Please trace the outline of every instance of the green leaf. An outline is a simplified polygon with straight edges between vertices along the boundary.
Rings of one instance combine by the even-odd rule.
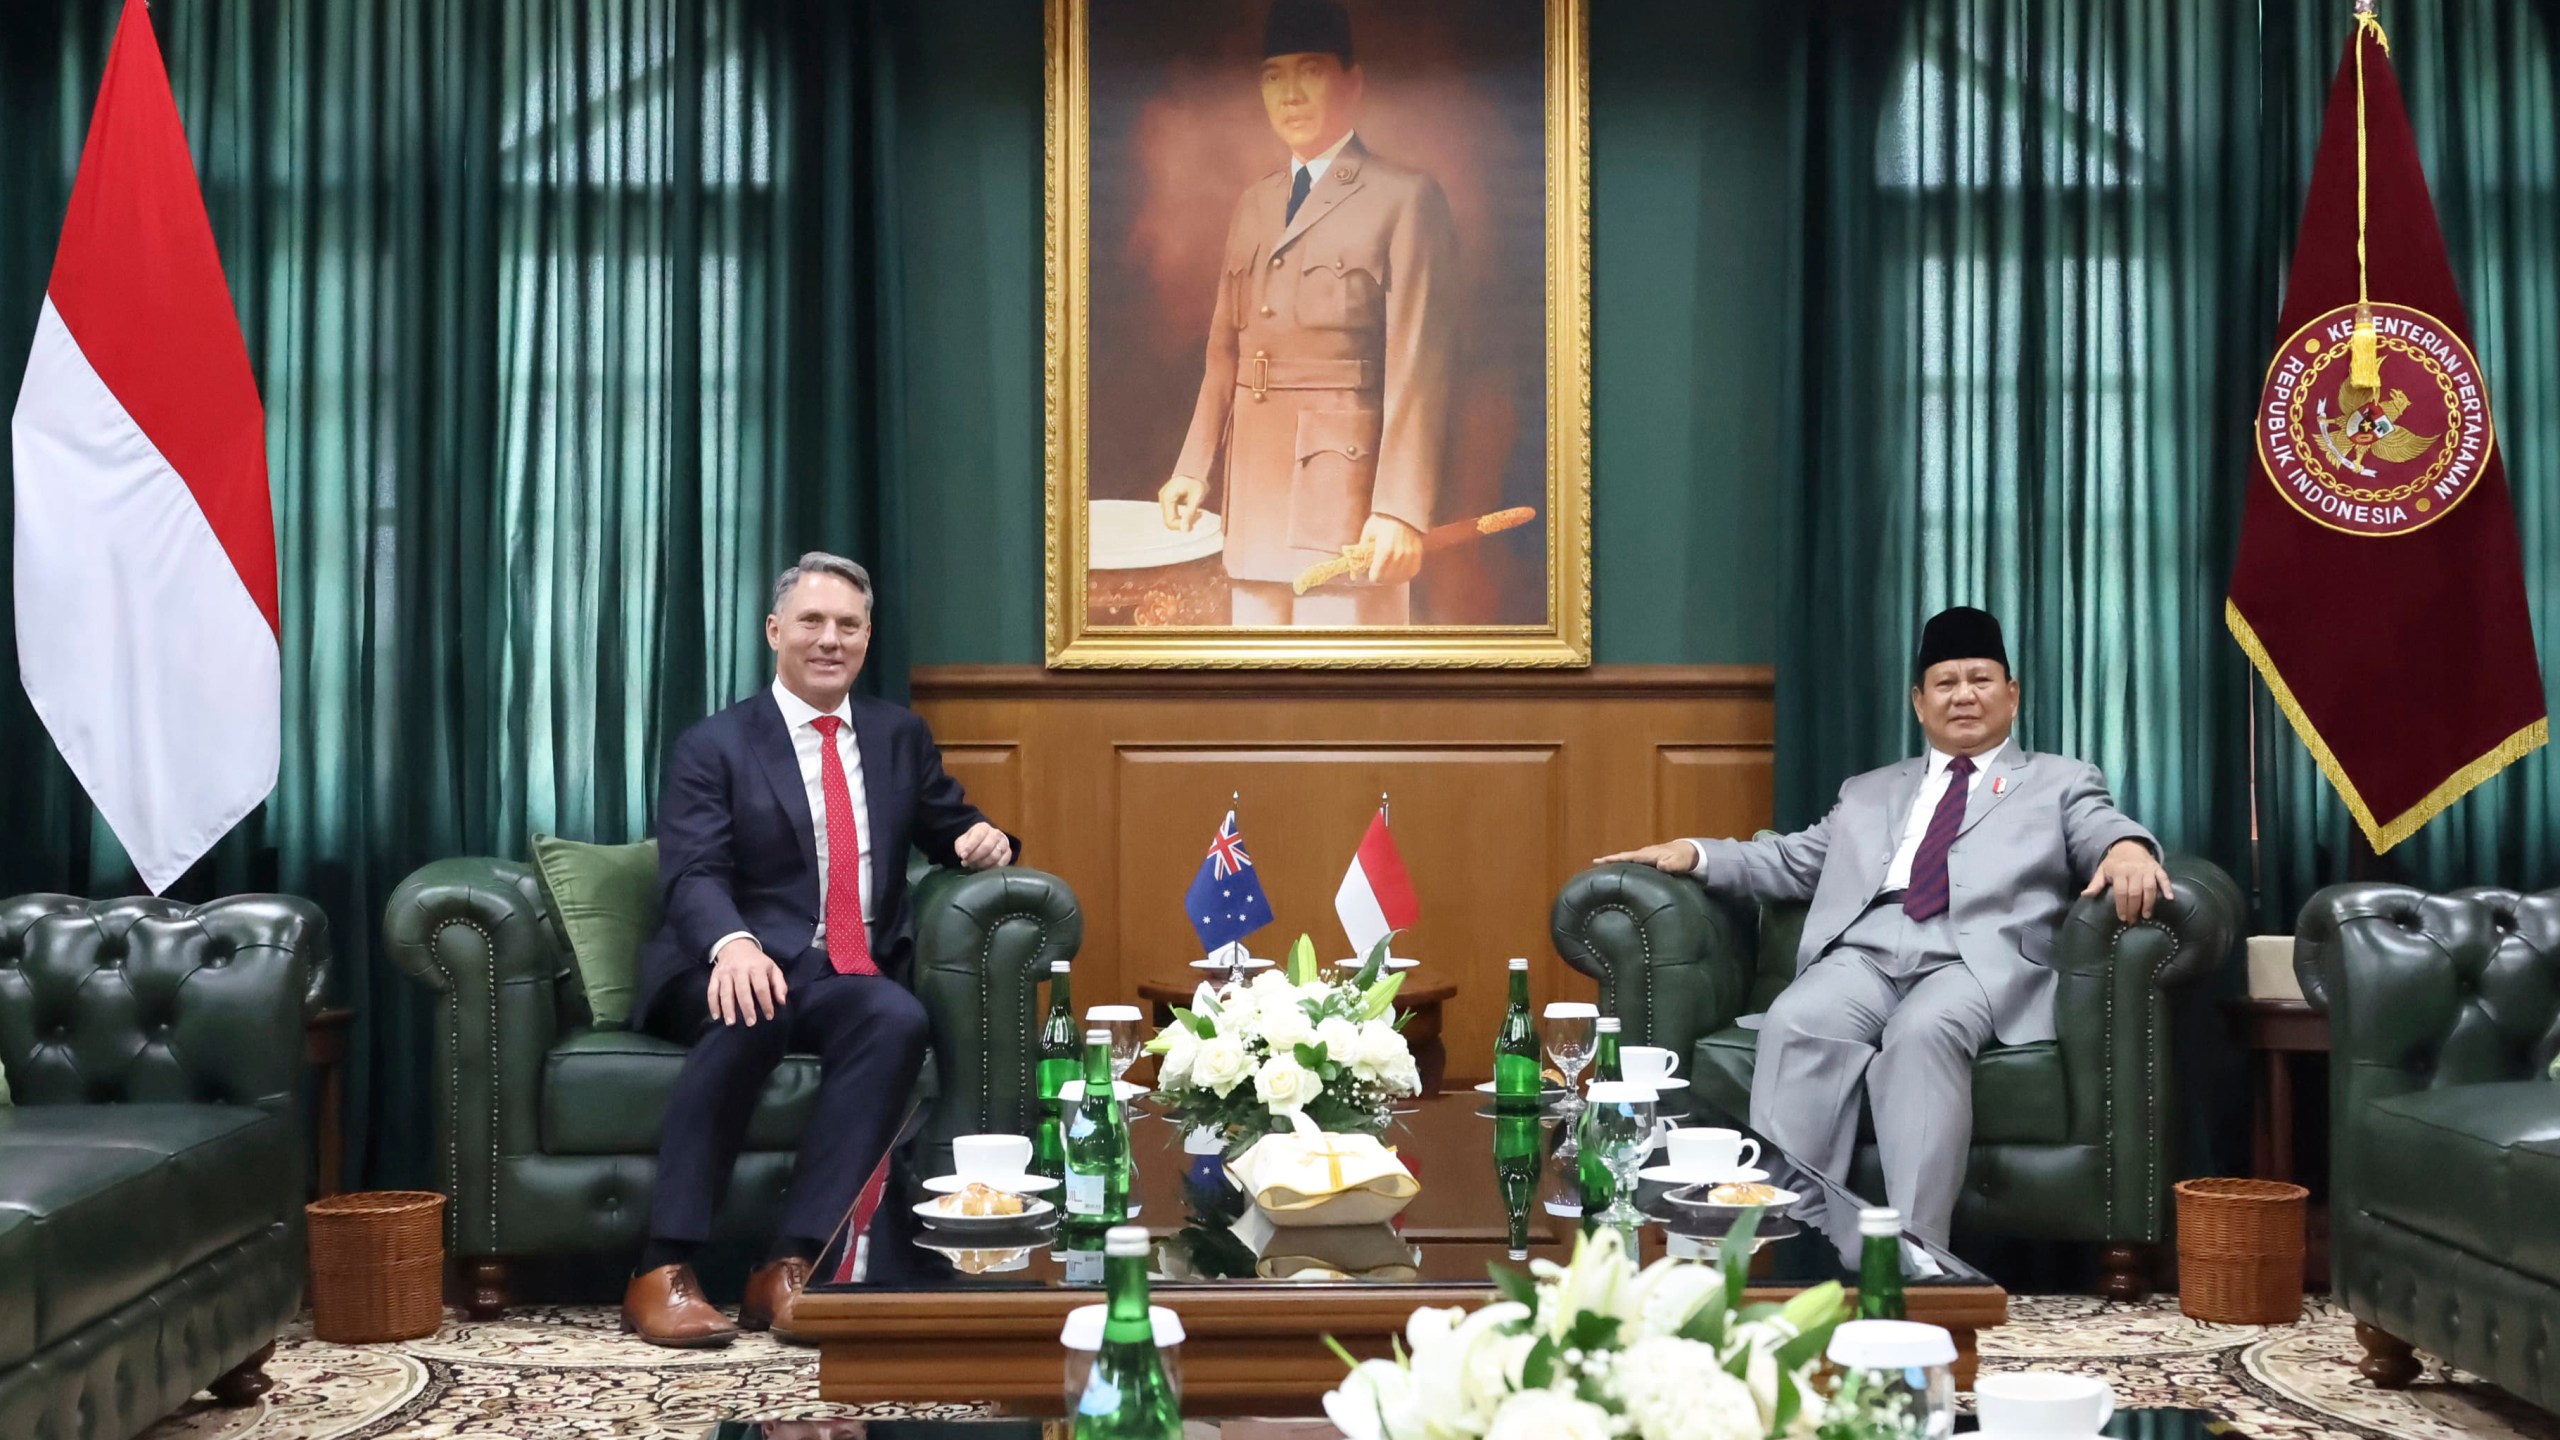
[[[1784,1435],[1801,1408],[1801,1396],[1790,1370],[1782,1368],[1778,1378],[1776,1402],[1772,1418],[1771,1434]]]
[[[1372,946],[1353,982],[1355,988],[1365,991],[1375,983],[1384,970],[1394,932],[1390,932],[1388,936],[1383,937]]]
[[[1589,1352],[1607,1348],[1615,1343],[1620,1327],[1620,1321],[1613,1316],[1587,1311],[1577,1316],[1567,1336],[1567,1347]]]
[[[1364,993],[1364,999],[1357,1018],[1363,1022],[1380,1018],[1387,1014],[1405,978],[1404,972],[1399,972],[1379,981]]]
[[[1753,1248],[1752,1242],[1762,1213],[1761,1208],[1756,1206],[1744,1211],[1720,1242],[1720,1264],[1725,1283],[1726,1308],[1739,1310],[1748,1281],[1748,1274]]]
[[[1553,1339],[1541,1337],[1524,1359],[1521,1382],[1524,1389],[1537,1390],[1548,1388],[1554,1377],[1558,1356]]]
[[[1746,1306],[1734,1315],[1737,1323],[1753,1323],[1766,1321],[1775,1318],[1780,1314],[1782,1307],[1775,1303],[1763,1302]]]
[[[1287,977],[1293,985],[1311,984],[1318,976],[1316,953],[1310,936],[1302,934],[1292,946],[1287,963]]]
[[[1321,1066],[1326,1058],[1325,1048],[1320,1044],[1298,1043],[1293,1048],[1294,1057],[1301,1066],[1312,1070]]]
[[[1493,1284],[1505,1299],[1528,1306],[1534,1311],[1536,1303],[1535,1283],[1524,1273],[1501,1262],[1488,1262],[1488,1272]]]
[[[1790,1373],[1823,1354],[1836,1325],[1825,1324],[1799,1334],[1786,1342],[1774,1353],[1781,1371]]]
[[[1723,1289],[1709,1290],[1698,1307],[1678,1331],[1679,1338],[1700,1342],[1721,1348],[1725,1338],[1730,1311]]]

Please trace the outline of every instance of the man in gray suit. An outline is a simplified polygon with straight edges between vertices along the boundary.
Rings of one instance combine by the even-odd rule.
[[[1959,606],[1928,621],[1916,661],[1912,703],[1928,742],[1925,755],[1848,779],[1824,819],[1793,835],[1754,840],[1682,839],[1606,857],[1697,876],[1710,890],[1761,903],[1810,902],[1793,980],[1761,1021],[1749,1123],[1783,1150],[1834,1177],[1845,1177],[1854,1151],[1861,1081],[1871,1106],[1888,1195],[1915,1234],[1945,1244],[1968,1158],[1973,1060],[1993,1037],[2006,1046],[2053,1039],[2056,977],[2044,962],[2071,899],[2111,890],[2119,919],[2131,923],[2172,892],[2151,833],[2115,807],[2102,773],[2083,761],[2025,751],[2010,738],[2020,699],[1996,618]]]

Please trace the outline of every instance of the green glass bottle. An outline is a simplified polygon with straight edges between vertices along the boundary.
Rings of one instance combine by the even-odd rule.
[[[1036,1077],[1041,1108],[1034,1137],[1033,1172],[1060,1181],[1065,1176],[1065,1106],[1059,1098],[1066,1084],[1077,1077],[1079,1032],[1072,1005],[1070,989],[1070,961],[1058,960],[1051,963],[1051,1002],[1038,1037]]]
[[[1497,1111],[1503,1114],[1537,1114],[1542,1088],[1538,1037],[1529,1007],[1528,962],[1524,957],[1509,961],[1509,1003],[1497,1035],[1494,1058]]]
[[[1072,1427],[1075,1440],[1181,1440],[1183,1428],[1178,1404],[1156,1343],[1149,1301],[1148,1275],[1149,1237],[1143,1227],[1123,1226],[1109,1230],[1104,1247],[1106,1310],[1102,1342],[1076,1409]]]
[[[1603,1015],[1595,1023],[1596,1042],[1592,1078],[1594,1082],[1624,1080],[1621,1054],[1621,1037],[1622,1025],[1619,1017]]]
[[[1061,1265],[1063,1283],[1072,1287],[1100,1286],[1105,1281],[1104,1250],[1106,1227],[1061,1223],[1057,1228],[1054,1252]]]
[[[1542,1126],[1535,1114],[1497,1116],[1494,1152],[1495,1172],[1506,1215],[1509,1259],[1526,1260],[1529,1243],[1529,1216],[1543,1167]]]
[[[1578,1180],[1581,1207],[1581,1227],[1584,1234],[1592,1234],[1604,1223],[1601,1217],[1615,1205],[1617,1197],[1616,1180],[1599,1146],[1584,1143],[1578,1150]]]
[[[1125,1223],[1132,1172],[1127,1122],[1112,1082],[1110,1032],[1098,1029],[1086,1031],[1083,1091],[1066,1123],[1065,1223],[1093,1229]]]
[[[1906,1319],[1906,1311],[1900,1249],[1901,1216],[1895,1208],[1863,1208],[1859,1213],[1859,1229],[1862,1239],[1857,1305],[1858,1319]]]

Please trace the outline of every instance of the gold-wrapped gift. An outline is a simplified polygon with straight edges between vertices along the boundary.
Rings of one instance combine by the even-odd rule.
[[[1386,1224],[1277,1227],[1267,1214],[1250,1209],[1231,1226],[1232,1233],[1256,1256],[1255,1272],[1261,1278],[1315,1282],[1354,1279],[1379,1282],[1409,1282],[1419,1278],[1419,1252]]]
[[[1292,1112],[1292,1131],[1264,1136],[1228,1166],[1231,1177],[1273,1225],[1283,1227],[1378,1225],[1394,1218],[1419,1191],[1419,1184],[1393,1151],[1373,1136],[1322,1132],[1302,1113]]]

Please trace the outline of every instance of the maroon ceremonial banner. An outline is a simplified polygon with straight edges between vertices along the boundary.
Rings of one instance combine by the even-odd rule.
[[[2256,459],[2225,619],[2377,853],[2395,846],[2483,780],[2548,740],[2547,711],[2524,590],[2519,541],[2491,407],[2380,25],[2363,16],[2333,83],[2270,365],[2254,419]]]

